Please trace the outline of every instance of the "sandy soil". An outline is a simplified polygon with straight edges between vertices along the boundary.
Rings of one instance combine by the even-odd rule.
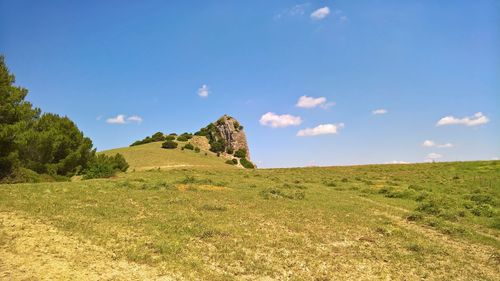
[[[113,253],[101,248],[86,241],[82,241],[62,233],[51,226],[15,213],[0,213],[0,280],[175,280],[167,276],[163,276],[154,268],[129,262],[124,260],[117,260]]]

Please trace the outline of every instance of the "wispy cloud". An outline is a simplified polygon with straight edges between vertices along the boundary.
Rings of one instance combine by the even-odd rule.
[[[297,116],[290,115],[288,114],[278,115],[272,112],[269,112],[261,116],[260,120],[260,124],[265,126],[269,126],[273,128],[282,128],[290,126],[295,126],[299,125],[303,122],[302,121],[301,117]]]
[[[429,153],[426,157],[426,161],[433,161],[437,159],[439,159],[443,157],[443,155],[436,153],[432,152],[434,153]]]
[[[315,136],[329,134],[336,134],[340,131],[338,130],[344,127],[344,123],[341,123],[337,124],[322,124],[317,126],[313,128],[308,128],[298,131],[297,136],[302,137],[311,136]]]
[[[203,84],[198,90],[197,93],[200,97],[204,97],[202,98],[208,97],[209,93],[209,89],[207,85]]]
[[[279,20],[285,17],[302,16],[304,15],[309,8],[310,7],[310,3],[302,3],[304,4],[299,4],[283,10],[279,13],[277,13],[274,17],[275,20]]]
[[[324,97],[319,97],[317,98],[306,96],[305,95],[300,97],[296,105],[297,107],[304,108],[314,108],[319,106],[320,107],[324,109],[326,109],[331,106],[335,105],[336,104],[332,102],[328,103],[326,98]]]
[[[372,113],[374,115],[379,115],[386,114],[388,111],[385,109],[375,109],[377,110],[373,110]]]
[[[126,116],[121,114],[111,118],[106,119],[106,122],[110,124],[125,124],[126,122],[125,117]]]
[[[453,116],[447,116],[440,119],[436,124],[436,126],[455,125],[476,126],[485,124],[489,122],[489,121],[488,117],[487,117],[480,112],[477,112],[474,116],[459,118],[457,118]]]
[[[327,17],[330,13],[330,11],[329,7],[325,6],[325,7],[320,8],[314,11],[310,14],[310,17],[314,20],[321,20]]]
[[[136,123],[140,124],[143,120],[143,118],[137,115],[133,115],[127,118],[126,115],[120,114],[115,117],[113,117],[106,119],[106,123],[111,124],[119,124]]]
[[[137,115],[134,115],[129,117],[128,116],[127,121],[132,122],[138,123],[142,123],[143,119],[143,118]]]
[[[450,143],[439,144],[431,140],[425,140],[422,144],[423,147],[429,147],[446,148],[450,148],[454,147],[454,144]]]
[[[385,164],[410,164],[410,162],[395,160],[389,162],[385,162]]]

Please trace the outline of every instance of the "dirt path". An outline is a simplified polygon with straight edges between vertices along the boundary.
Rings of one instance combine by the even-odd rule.
[[[122,260],[116,260],[113,253],[88,242],[82,242],[75,238],[68,236],[51,226],[16,213],[10,213],[0,212],[0,280],[175,280],[171,277],[161,276],[156,269],[145,265],[141,265]]]

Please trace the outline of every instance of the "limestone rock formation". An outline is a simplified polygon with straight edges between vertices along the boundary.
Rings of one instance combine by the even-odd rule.
[[[243,127],[235,118],[227,115],[224,115],[216,121],[201,129],[196,135],[205,136],[208,138],[212,151],[230,155],[243,148],[246,152],[246,158],[250,160],[250,153],[245,133]]]
[[[236,151],[242,149],[246,150],[247,154],[247,159],[250,159],[250,154],[246,136],[242,126],[240,124],[236,119],[228,115],[224,115],[214,123],[222,139],[225,143],[227,148],[231,150]]]

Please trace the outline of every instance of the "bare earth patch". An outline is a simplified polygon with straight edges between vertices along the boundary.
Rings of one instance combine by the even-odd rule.
[[[115,255],[111,252],[90,243],[65,235],[51,226],[18,214],[2,212],[0,216],[0,280],[175,280],[167,276],[163,276],[154,268],[144,265],[135,264],[128,261],[115,259]]]

